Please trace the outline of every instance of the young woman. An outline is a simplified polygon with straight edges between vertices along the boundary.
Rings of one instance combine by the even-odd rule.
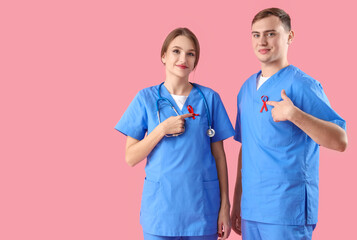
[[[199,59],[200,51],[199,43],[195,35],[188,28],[179,28],[172,31],[164,41],[161,52],[161,59],[165,67],[166,73],[165,81],[158,85],[141,90],[136,96],[118,123],[115,128],[127,136],[126,153],[126,160],[129,165],[133,166],[147,158],[145,170],[146,175],[142,197],[140,217],[140,222],[143,228],[145,240],[184,239],[190,240],[194,239],[217,240],[217,235],[225,239],[229,236],[231,228],[229,215],[230,207],[228,192],[227,165],[223,145],[223,140],[234,135],[234,131],[221,100],[218,94],[211,89],[189,82],[189,75],[196,67]]]

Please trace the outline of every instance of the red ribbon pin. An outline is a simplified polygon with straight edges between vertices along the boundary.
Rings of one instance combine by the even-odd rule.
[[[193,114],[192,118],[195,119],[195,116],[199,116],[199,114],[194,113],[193,108],[191,105],[188,105],[187,108],[190,113]]]
[[[268,101],[268,97],[263,95],[261,98],[261,99],[263,103],[263,105],[260,111],[260,112],[264,112],[263,111],[264,108],[267,112],[268,111],[266,103]]]

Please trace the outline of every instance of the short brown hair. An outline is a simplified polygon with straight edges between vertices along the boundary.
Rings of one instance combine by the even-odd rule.
[[[291,29],[291,21],[290,17],[284,10],[277,8],[269,8],[262,10],[254,16],[253,20],[252,21],[252,25],[257,21],[270,16],[275,16],[279,18],[282,23],[285,30],[290,31]]]
[[[161,57],[165,54],[170,43],[177,37],[182,35],[185,36],[193,41],[195,49],[195,57],[194,69],[198,63],[199,58],[200,54],[200,46],[197,38],[193,32],[187,28],[177,28],[175,29],[169,33],[164,42],[161,49]]]

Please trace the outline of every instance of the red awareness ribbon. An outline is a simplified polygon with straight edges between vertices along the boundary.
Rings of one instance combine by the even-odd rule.
[[[193,114],[192,118],[195,119],[195,116],[199,116],[199,114],[194,113],[193,108],[191,105],[188,105],[187,108],[189,112]]]
[[[264,108],[267,112],[268,111],[266,103],[268,101],[268,97],[264,95],[261,97],[261,99],[263,103],[263,105],[260,111],[262,114],[263,110]]]

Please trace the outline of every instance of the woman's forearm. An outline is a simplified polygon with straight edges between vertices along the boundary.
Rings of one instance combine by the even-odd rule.
[[[235,187],[234,195],[233,200],[233,205],[240,208],[241,197],[242,193],[242,181],[241,177],[242,161],[242,148],[240,148],[238,159],[237,172]]]
[[[221,197],[221,208],[226,207],[230,208],[229,194],[228,185],[228,176],[226,159],[223,145],[223,141],[217,141],[219,142],[212,143],[212,153],[214,157],[216,162],[217,170],[219,181]]]
[[[164,130],[163,130],[161,125],[158,125],[153,131],[142,140],[138,140],[128,136],[127,138],[126,149],[125,159],[129,166],[134,166],[146,158],[155,147],[161,140],[165,135]]]
[[[126,151],[126,161],[130,166],[134,166],[141,161],[147,157],[150,153],[166,134],[176,134],[184,132],[185,118],[193,117],[191,113],[187,114],[176,116],[170,117],[161,123],[148,135],[141,141],[130,137],[127,138]]]

